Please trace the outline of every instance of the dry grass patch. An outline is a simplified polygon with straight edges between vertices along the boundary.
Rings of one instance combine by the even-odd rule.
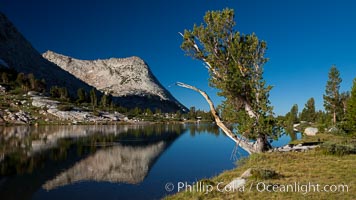
[[[228,183],[235,178],[239,177],[243,172],[249,168],[258,168],[271,169],[281,175],[276,178],[264,180],[252,176],[248,181],[243,192],[220,192],[215,190],[207,194],[197,192],[193,193],[187,192],[182,192],[172,196],[166,197],[166,199],[356,199],[356,155],[352,154],[343,156],[325,155],[321,150],[314,150],[307,152],[295,152],[283,153],[277,152],[251,155],[248,159],[245,160],[243,165],[233,170],[225,172],[218,176],[211,179],[212,182],[216,184],[220,182]],[[303,192],[259,192],[256,188],[257,183],[261,183],[280,186],[284,185],[297,184],[319,184],[321,189],[326,185],[338,185],[340,184],[348,186],[348,192],[315,192],[311,190],[310,192],[303,194]],[[251,183],[252,186],[250,191]]]

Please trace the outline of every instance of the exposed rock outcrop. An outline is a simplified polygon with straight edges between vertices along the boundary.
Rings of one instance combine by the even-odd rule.
[[[304,134],[308,136],[315,136],[318,132],[318,128],[310,127],[308,127],[304,130]]]
[[[158,81],[151,71],[148,65],[139,57],[120,58],[116,58],[92,60],[81,60],[73,58],[50,51],[48,51],[42,55],[45,58],[59,66],[66,71],[72,74],[79,79],[85,82],[103,92],[120,98],[123,102],[125,100],[121,98],[136,98],[133,102],[125,101],[125,106],[134,107],[144,107],[159,108],[165,111],[172,111],[186,109],[183,105],[178,102]]]
[[[74,122],[90,122],[111,121],[122,121],[128,118],[125,116],[117,112],[113,113],[102,112],[101,111],[100,116],[95,116],[92,112],[86,111],[84,111],[78,108],[73,108],[73,110],[65,111],[60,110],[57,106],[61,103],[60,102],[53,100],[51,100],[47,97],[35,95],[32,95],[31,100],[32,98],[32,105],[39,108],[46,109],[46,112],[57,117],[61,120],[68,120]]]
[[[5,93],[6,92],[6,88],[4,86],[0,85],[0,93]]]
[[[10,110],[5,110],[6,115],[3,116],[3,118],[5,121],[12,122],[14,124],[28,124],[33,120],[32,116],[28,113],[21,110],[17,112],[14,113],[9,111]]]
[[[287,145],[280,147],[272,149],[268,152],[303,152],[319,147],[319,144],[310,144],[312,145],[305,144],[301,144],[295,145],[287,144]]]
[[[43,55],[48,59],[43,58],[22,35],[8,19],[4,14],[0,13],[0,67],[13,68],[19,72],[27,74],[32,73],[38,79],[45,79],[47,87],[56,86],[66,87],[71,96],[76,96],[77,89],[82,88],[89,92],[92,86],[104,92],[112,93],[115,98],[113,100],[123,106],[132,108],[137,107],[143,108],[160,109],[165,112],[174,112],[178,110],[183,111],[187,109],[181,104],[166,90],[161,85],[151,72],[145,62],[137,57],[133,57],[125,59],[114,59],[90,61],[83,61],[48,52]]]

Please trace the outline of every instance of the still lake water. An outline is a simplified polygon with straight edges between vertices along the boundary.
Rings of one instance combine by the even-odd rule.
[[[246,152],[240,149],[233,155],[232,154],[235,144],[215,126],[211,124],[169,125],[148,125],[144,126],[134,125],[71,126],[11,127],[0,127],[0,196],[1,200],[10,199],[101,199],[159,199],[177,191],[176,187],[178,182],[185,182],[192,183],[203,178],[207,178],[217,175],[222,172],[236,167],[236,159],[247,156]],[[300,134],[290,136],[284,135],[272,143],[273,146],[281,146],[286,144],[292,139],[300,139]],[[166,192],[165,184],[171,182],[176,188],[171,192]]]

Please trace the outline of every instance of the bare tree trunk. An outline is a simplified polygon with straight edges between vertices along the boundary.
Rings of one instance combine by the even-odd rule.
[[[255,143],[254,144],[255,152],[259,153],[264,152],[272,148],[272,147],[268,141],[268,139],[266,135],[260,134],[259,135]]]
[[[194,90],[194,91],[198,92],[205,98],[209,105],[212,114],[214,118],[216,123],[223,131],[229,138],[236,142],[239,146],[250,154],[252,153],[256,153],[263,152],[265,149],[266,145],[265,144],[266,140],[265,136],[258,139],[255,143],[248,142],[248,141],[241,138],[239,138],[228,128],[226,126],[222,121],[219,116],[215,108],[213,103],[208,95],[203,91],[193,86],[184,83],[178,82],[177,83],[178,86]],[[260,135],[263,136],[265,135]]]
[[[333,124],[336,125],[336,112],[334,108],[333,115]]]

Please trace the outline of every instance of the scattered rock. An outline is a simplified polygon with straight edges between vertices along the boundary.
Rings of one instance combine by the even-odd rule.
[[[7,111],[5,116],[3,117],[5,121],[8,121],[15,124],[29,124],[33,118],[30,115],[30,114],[21,110],[19,112],[13,113],[9,111]]]
[[[310,127],[308,127],[304,130],[304,134],[308,136],[315,136],[318,132],[318,128]]]
[[[57,101],[51,100],[47,97],[37,96],[33,96],[31,97],[32,101],[32,105],[36,107],[45,108],[57,108],[57,105],[60,103]]]
[[[103,112],[99,113],[99,116],[95,116],[92,112],[84,111],[83,112],[80,108],[76,108],[72,110],[66,111],[59,110],[58,107],[61,103],[58,101],[51,100],[47,97],[42,96],[32,95],[31,100],[32,98],[32,105],[36,107],[44,108],[48,109],[46,113],[48,113],[57,117],[61,120],[66,120],[73,121],[75,125],[79,122],[89,122],[110,121],[118,121],[125,120],[126,116],[122,115],[122,114],[117,112],[113,113]],[[44,110],[39,113],[45,114]],[[48,119],[44,120],[48,122]]]
[[[6,92],[6,88],[4,86],[0,85],[0,93],[5,93]]]
[[[339,129],[337,127],[333,127],[329,129],[328,132],[331,133],[335,133],[339,132]]]
[[[230,183],[225,186],[227,188],[230,190],[238,190],[240,188],[244,187],[247,181],[245,180],[253,175],[251,173],[252,169],[250,168],[246,170],[240,177],[233,179]]]
[[[29,96],[40,96],[40,93],[35,91],[30,91],[26,94]]]
[[[250,168],[246,170],[241,176],[241,178],[247,178],[252,176],[251,171],[253,169]]]
[[[226,184],[226,188],[230,188],[228,189],[233,191],[243,187],[246,183],[246,179],[242,178],[238,177],[240,178],[237,178],[232,181],[227,185]]]
[[[319,147],[319,145],[318,144],[308,145],[302,144],[294,145],[294,146],[289,144],[287,145],[286,145],[282,147],[274,148],[268,151],[271,152],[302,152]]]

